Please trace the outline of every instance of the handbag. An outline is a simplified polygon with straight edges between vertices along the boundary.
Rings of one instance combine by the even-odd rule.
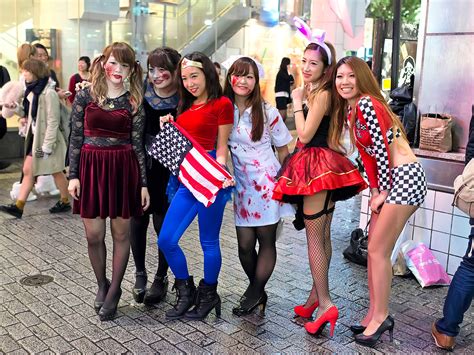
[[[429,113],[421,115],[420,128],[420,143],[419,148],[422,149],[443,152],[449,152],[452,148],[452,132],[453,116],[446,114]]]
[[[464,168],[462,174],[457,177],[454,182],[454,197],[452,205],[456,207],[468,215],[472,218],[474,218],[474,159],[471,159],[468,164]]]
[[[353,230],[351,234],[349,246],[343,251],[343,256],[348,260],[362,266],[367,266],[367,258],[368,254],[367,250],[368,244],[368,227],[371,221],[369,220],[364,230],[360,228]]]

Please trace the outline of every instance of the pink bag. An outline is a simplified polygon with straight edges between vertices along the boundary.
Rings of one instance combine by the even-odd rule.
[[[426,245],[420,242],[416,243],[410,240],[402,244],[402,251],[405,257],[407,266],[414,275],[423,288],[426,287],[436,285],[450,285],[450,278],[444,269]]]

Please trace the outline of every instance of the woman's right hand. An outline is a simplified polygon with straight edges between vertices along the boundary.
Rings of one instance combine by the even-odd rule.
[[[303,101],[304,93],[304,88],[302,87],[297,87],[292,91],[292,95],[291,95],[295,105],[296,102],[300,103]]]
[[[160,128],[163,129],[164,124],[171,121],[174,121],[174,117],[170,114],[166,114],[168,115],[162,116],[160,118]]]
[[[73,198],[73,199],[78,200],[78,199],[80,195],[80,183],[79,179],[72,179],[69,181],[68,190],[68,191]]]
[[[18,122],[21,127],[26,126],[27,124],[27,118],[25,117],[23,117],[19,119]]]

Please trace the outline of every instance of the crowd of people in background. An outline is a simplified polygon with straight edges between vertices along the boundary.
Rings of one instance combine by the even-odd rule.
[[[92,62],[88,56],[81,56],[78,61],[78,72],[70,77],[68,90],[62,89],[54,71],[47,67],[49,56],[45,46],[24,44],[18,50],[19,80],[7,83],[2,90],[2,116],[7,117],[18,114],[25,137],[25,154],[21,190],[14,204],[0,206],[0,210],[18,218],[22,217],[29,192],[38,176],[51,173],[60,192],[60,199],[50,213],[66,212],[71,209],[68,192],[73,199],[73,213],[82,217],[90,262],[97,281],[97,291],[93,306],[102,321],[114,319],[122,292],[121,285],[132,249],[136,273],[132,294],[136,302],[154,305],[164,300],[168,290],[168,268],[173,273],[176,302],[166,313],[166,318],[202,320],[213,310],[220,316],[222,302],[217,289],[221,266],[220,231],[226,203],[233,197],[234,214],[239,259],[249,283],[233,312],[237,316],[247,315],[259,307],[263,316],[268,298],[265,287],[273,272],[277,259],[276,242],[279,223],[284,217],[295,216],[294,228],[306,230],[309,266],[313,280],[310,294],[304,303],[294,307],[295,321],[313,335],[320,335],[326,324],[330,324],[329,336],[333,334],[340,313],[330,294],[331,225],[337,201],[351,198],[369,186],[371,216],[368,250],[368,280],[369,308],[366,316],[350,328],[357,343],[373,347],[385,331],[392,337],[395,321],[388,311],[392,273],[389,255],[407,220],[425,200],[426,186],[424,171],[409,146],[400,120],[390,110],[369,67],[358,57],[346,57],[339,60],[331,43],[315,39],[304,49],[301,65],[303,86],[290,90],[295,81],[289,72],[290,58],[282,59],[275,86],[276,109],[261,97],[258,65],[250,56],[236,59],[220,83],[220,65],[198,51],[182,56],[175,50],[167,47],[156,48],[148,54],[145,77],[132,47],[119,41],[109,45]],[[169,122],[176,122],[213,159],[226,168],[230,151],[234,178],[225,180],[213,203],[207,207],[161,163],[147,153],[153,140]],[[204,261],[203,276],[196,287],[179,241],[197,216]],[[148,228],[151,216],[157,242],[158,268],[149,287],[145,260]],[[368,179],[368,185],[346,155],[340,139],[345,130],[349,131],[352,144],[359,151]],[[60,126],[60,102],[66,98],[72,106],[70,135],[65,137]],[[112,279],[106,277],[106,222],[109,218],[113,242]],[[285,124],[289,102],[293,104],[297,138],[295,150],[290,153],[288,147],[292,137]],[[67,145],[68,149],[68,183],[65,174]],[[442,320],[434,328],[438,332],[445,328]]]

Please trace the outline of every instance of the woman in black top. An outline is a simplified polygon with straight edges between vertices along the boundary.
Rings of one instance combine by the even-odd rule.
[[[291,62],[288,57],[284,57],[281,62],[279,71],[277,74],[275,85],[275,91],[276,105],[278,110],[284,121],[286,121],[287,115],[287,106],[291,101],[291,95],[290,97],[291,90],[291,86],[294,82],[293,76],[288,72],[288,68]]]
[[[136,302],[149,305],[159,303],[166,295],[168,284],[167,276],[168,264],[162,251],[158,248],[158,268],[151,286],[147,291],[147,274],[145,266],[146,242],[146,235],[151,214],[153,218],[153,224],[155,231],[159,235],[164,218],[169,206],[168,198],[166,192],[170,171],[150,156],[146,155],[146,169],[151,205],[144,215],[133,217],[131,221],[131,247],[136,269],[136,280],[132,292]],[[144,139],[146,148],[160,131],[160,117],[169,114],[176,116],[179,99],[177,89],[176,70],[181,57],[177,51],[168,47],[162,47],[154,50],[150,53],[147,62],[148,74],[144,84],[144,94],[143,105],[145,112],[145,130]]]

